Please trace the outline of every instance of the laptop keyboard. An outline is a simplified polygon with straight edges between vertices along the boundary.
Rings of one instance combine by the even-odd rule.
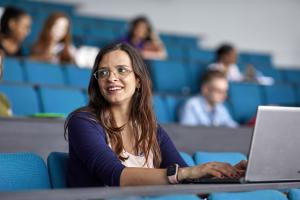
[[[218,178],[212,177],[214,178],[207,178],[191,179],[187,179],[183,181],[182,180],[182,184],[209,184],[224,183],[222,184],[229,183],[227,184],[241,183],[241,178],[235,178],[227,177],[220,179],[222,178]]]

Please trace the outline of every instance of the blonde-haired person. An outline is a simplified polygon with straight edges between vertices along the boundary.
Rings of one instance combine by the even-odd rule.
[[[7,117],[12,115],[12,112],[9,100],[7,99],[5,95],[0,92],[0,117]],[[0,81],[1,81],[3,73],[3,67],[4,53],[1,49],[0,52]]]
[[[76,50],[72,43],[72,39],[70,29],[71,24],[69,18],[65,13],[59,12],[53,13],[47,18],[43,28],[37,40],[34,44],[31,53],[31,59],[40,61],[65,64],[66,63],[74,63],[74,55]]]
[[[69,144],[69,155],[67,181],[69,187],[121,186],[175,184],[185,179],[205,177],[209,175],[221,178],[228,176],[241,176],[244,172],[247,161],[243,161],[234,167],[226,163],[214,162],[189,168],[182,158],[168,135],[156,120],[152,105],[151,81],[141,55],[132,47],[126,43],[122,43],[103,48],[96,57],[88,88],[89,102],[87,106],[79,109],[70,114],[65,125],[65,134],[68,138]]]

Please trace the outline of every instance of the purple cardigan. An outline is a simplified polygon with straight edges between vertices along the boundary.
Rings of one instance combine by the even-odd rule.
[[[120,186],[120,176],[122,171],[125,167],[118,158],[117,156],[108,145],[105,132],[102,126],[95,121],[91,120],[92,116],[88,113],[81,112],[73,115],[70,120],[68,128],[69,150],[69,155],[67,175],[67,181],[68,187],[84,187],[107,186]],[[159,168],[165,168],[172,164],[176,163],[183,167],[187,167],[187,165],[181,157],[178,151],[165,131],[159,126],[157,132],[162,158],[162,162]]]

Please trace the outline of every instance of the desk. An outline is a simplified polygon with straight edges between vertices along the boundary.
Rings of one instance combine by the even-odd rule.
[[[3,200],[48,200],[52,199],[57,200],[73,200],[77,199],[84,200],[111,198],[141,196],[165,195],[172,194],[205,194],[215,192],[236,192],[257,190],[266,189],[277,189],[300,188],[300,182],[288,182],[284,183],[264,183],[242,184],[208,184],[186,185],[177,185],[155,186],[148,186],[126,187],[111,187],[91,188],[69,189],[43,190],[38,191],[22,192],[0,192],[0,199]]]

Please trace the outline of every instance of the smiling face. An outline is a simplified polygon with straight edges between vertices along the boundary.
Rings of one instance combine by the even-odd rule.
[[[18,18],[14,19],[12,19],[9,23],[10,29],[13,36],[18,42],[23,42],[23,40],[27,37],[30,32],[31,26],[31,17],[28,15],[24,15]]]
[[[139,87],[139,81],[134,73],[131,60],[129,56],[125,51],[120,50],[116,50],[105,54],[99,64],[98,69],[98,83],[101,93],[106,100],[112,105],[129,105],[130,102],[134,94],[137,87]]]
[[[61,17],[60,19],[59,17],[53,26],[52,29],[52,39],[56,42],[58,42],[62,40],[66,35],[68,31],[69,27],[69,22],[67,18]]]

